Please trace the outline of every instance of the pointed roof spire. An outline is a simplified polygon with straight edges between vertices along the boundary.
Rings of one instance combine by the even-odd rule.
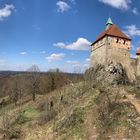
[[[106,23],[106,30],[110,28],[109,27],[113,25],[112,19],[109,17]]]
[[[112,19],[109,17],[106,23],[106,25],[110,24],[113,25]]]

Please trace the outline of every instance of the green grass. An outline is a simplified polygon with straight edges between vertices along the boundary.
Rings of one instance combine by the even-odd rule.
[[[32,107],[29,107],[24,110],[24,115],[29,118],[35,118],[39,116],[39,113],[37,109]]]
[[[27,108],[23,111],[22,111],[17,120],[18,125],[19,124],[22,124],[32,120],[38,117],[39,117],[40,113],[39,112],[36,108],[30,107]]]

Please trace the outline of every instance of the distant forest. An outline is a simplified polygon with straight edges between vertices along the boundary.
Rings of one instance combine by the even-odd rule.
[[[52,91],[56,89],[58,89],[66,85],[71,83],[75,83],[83,80],[83,75],[81,74],[65,73],[57,71],[53,72],[30,72],[10,71],[1,71],[0,74],[0,95],[1,99],[0,104],[2,105],[6,105],[11,103],[15,103],[15,105],[21,103],[23,103],[29,100],[31,100],[35,101],[37,95],[42,95],[47,94]]]

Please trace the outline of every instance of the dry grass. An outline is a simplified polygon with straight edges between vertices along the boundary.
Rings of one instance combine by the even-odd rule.
[[[72,85],[68,85],[52,92],[46,95],[38,95],[36,102],[30,101],[21,105],[19,113],[16,118],[14,122],[10,124],[10,129],[6,133],[8,138],[13,137],[22,140],[80,140],[95,140],[100,138],[101,131],[100,125],[97,120],[99,116],[98,109],[102,104],[99,103],[103,101],[103,99],[107,99],[106,97],[98,100],[101,100],[97,104],[97,98],[100,92],[97,88],[90,88],[88,84],[84,82],[82,82]],[[123,131],[118,131],[118,127],[120,130],[130,127],[121,121],[115,121],[115,119],[109,119],[112,121],[110,129],[108,129],[107,138],[111,135],[114,138],[124,138],[125,134],[124,135],[125,130]],[[9,110],[11,115],[15,113],[14,111],[19,109],[13,105],[12,107],[8,106],[3,108],[3,110]],[[120,108],[115,110],[111,113],[111,117],[115,117],[118,113],[118,118],[120,117],[117,110],[120,110]],[[113,130],[116,127],[117,133],[112,132],[111,129]],[[123,110],[127,108],[122,106],[121,111],[125,111]],[[5,115],[1,112],[0,118]],[[19,129],[19,131],[16,130]],[[53,106],[52,104],[53,101]],[[105,103],[104,106],[105,108]]]

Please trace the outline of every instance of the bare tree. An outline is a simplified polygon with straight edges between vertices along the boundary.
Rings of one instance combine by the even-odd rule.
[[[23,100],[23,95],[24,97],[26,87],[25,86],[25,82],[24,77],[20,75],[17,75],[13,77],[12,78],[9,82],[8,84],[8,88],[6,89],[8,93],[11,100],[12,101],[16,104],[14,105],[17,105],[17,103],[21,103],[21,100]]]
[[[33,65],[28,69],[30,81],[31,92],[32,96],[32,100],[35,101],[36,97],[36,95],[39,91],[40,81],[40,70],[37,65]]]

